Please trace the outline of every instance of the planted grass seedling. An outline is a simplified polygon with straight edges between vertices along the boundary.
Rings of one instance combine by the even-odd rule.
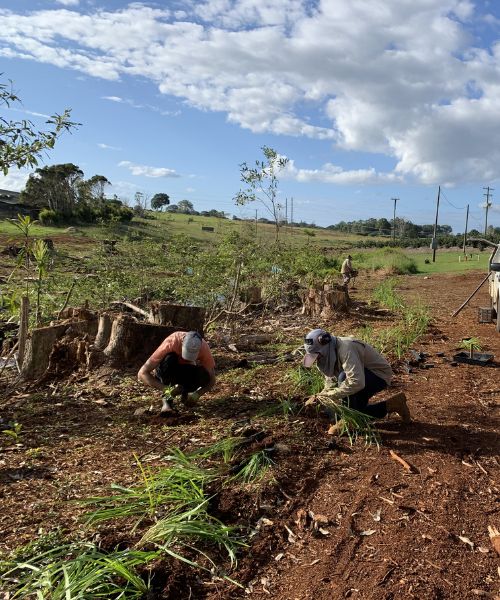
[[[474,359],[474,351],[480,351],[482,347],[480,341],[477,337],[471,337],[469,338],[464,338],[461,342],[459,347],[466,349],[469,353],[469,358]]]
[[[132,550],[104,552],[92,543],[86,542],[61,543],[42,551],[35,545],[29,545],[18,551],[14,558],[0,562],[0,575],[13,593],[12,598],[28,598],[35,597],[41,600],[62,600],[102,598],[132,600],[144,598],[150,587],[149,582],[140,576],[137,569],[151,563],[159,557],[160,551],[145,551]]]
[[[231,478],[231,480],[239,480],[245,483],[258,483],[262,481],[268,472],[270,467],[275,464],[268,451],[264,449],[256,452],[252,454],[248,457],[234,469],[236,472]]]
[[[329,403],[327,407],[328,412],[334,414],[335,423],[338,428],[336,433],[340,436],[347,436],[351,445],[353,445],[357,439],[363,439],[366,446],[376,445],[378,449],[380,446],[380,436],[374,425],[374,419],[368,415],[344,405]]]

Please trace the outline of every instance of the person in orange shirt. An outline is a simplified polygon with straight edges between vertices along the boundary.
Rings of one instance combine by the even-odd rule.
[[[145,384],[163,392],[161,416],[169,416],[174,412],[173,405],[174,396],[181,396],[182,402],[188,406],[196,403],[200,396],[212,388],[215,383],[215,363],[207,343],[197,331],[184,332],[178,331],[168,336],[138,371],[138,379]]]

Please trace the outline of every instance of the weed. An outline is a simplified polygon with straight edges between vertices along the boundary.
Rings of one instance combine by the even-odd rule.
[[[15,444],[19,442],[21,434],[22,429],[22,425],[17,422],[8,424],[10,428],[1,430],[0,433],[7,436],[9,444]]]

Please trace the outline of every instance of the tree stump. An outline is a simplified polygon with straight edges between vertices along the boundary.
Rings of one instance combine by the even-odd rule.
[[[35,380],[40,378],[46,371],[49,366],[51,354],[53,350],[55,343],[63,337],[70,339],[87,335],[93,338],[97,330],[97,320],[92,320],[78,321],[34,329],[30,334],[27,341],[25,356],[21,366],[21,378],[25,380]]]
[[[94,343],[94,347],[99,350],[104,350],[108,344],[110,338],[113,320],[113,316],[108,313],[102,313],[99,318],[97,334]]]
[[[204,331],[205,313],[205,309],[201,307],[196,307],[172,304],[164,302],[152,302],[150,306],[153,323],[161,325],[174,327],[176,330],[197,331],[202,335]]]
[[[166,337],[178,329],[173,327],[161,325],[139,322],[129,315],[121,314],[112,323],[110,334],[109,341],[103,352],[111,366],[117,367],[132,366],[138,365],[146,360],[156,349]]]
[[[241,301],[251,305],[262,304],[262,288],[259,286],[249,286],[249,287],[242,289],[240,293],[240,299]]]
[[[348,292],[345,287],[335,285],[325,284],[320,288],[309,288],[302,296],[302,306],[301,313],[311,317],[320,317],[324,319],[328,319],[337,311],[344,312],[348,311],[350,302]]]

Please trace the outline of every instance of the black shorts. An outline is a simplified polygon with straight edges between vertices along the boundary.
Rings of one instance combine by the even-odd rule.
[[[180,363],[178,355],[174,352],[167,354],[155,371],[155,377],[161,381],[164,385],[182,385],[184,392],[192,392],[209,384],[210,380],[210,374],[204,367],[196,365]]]

